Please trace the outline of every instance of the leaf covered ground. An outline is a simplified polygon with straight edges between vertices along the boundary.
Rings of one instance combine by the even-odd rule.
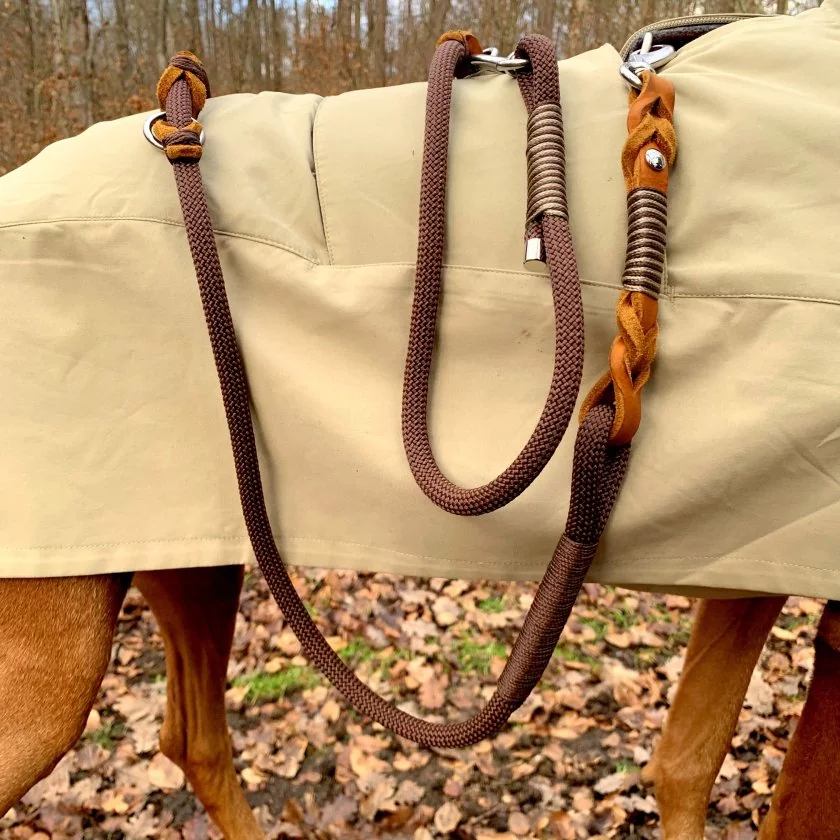
[[[682,663],[694,606],[687,598],[644,594],[587,584],[541,685],[500,736],[469,749],[429,751],[415,746],[358,717],[323,679],[308,667],[258,574],[247,574],[236,631],[226,699],[236,763],[260,823],[270,838],[361,838],[488,840],[658,837],[656,804],[639,777],[658,739]],[[309,570],[295,581],[330,643],[367,683],[397,700],[406,709],[434,720],[453,720],[477,710],[489,696],[533,596],[534,584],[428,580]],[[2,840],[46,840],[50,838],[199,840],[221,837],[187,787],[181,772],[159,753],[157,737],[165,701],[166,681],[163,650],[154,619],[137,592],[131,589],[120,618],[112,664],[83,737],[52,773],[0,821]],[[769,639],[742,711],[733,744],[713,792],[707,836],[713,840],[748,840],[765,810],[791,734],[802,707],[813,662],[813,640],[821,603],[792,597]]]

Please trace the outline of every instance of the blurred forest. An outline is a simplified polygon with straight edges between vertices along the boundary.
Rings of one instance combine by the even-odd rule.
[[[0,175],[19,165],[52,140],[72,135],[93,122],[155,108],[153,92],[158,75],[175,49],[190,49],[201,57],[209,71],[215,94],[268,89],[325,94],[423,79],[437,37],[448,28],[471,28],[483,42],[509,52],[522,32],[541,32],[553,38],[561,56],[569,56],[609,41],[619,47],[634,30],[657,19],[703,12],[762,12],[793,13],[817,4],[818,0],[0,0],[0,89],[4,92],[0,114]]]

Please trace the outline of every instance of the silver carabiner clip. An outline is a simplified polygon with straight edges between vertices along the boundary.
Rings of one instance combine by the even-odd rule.
[[[476,70],[476,74],[485,73],[493,73],[513,75],[517,72],[527,69],[529,63],[528,59],[515,58],[515,52],[506,57],[500,56],[497,48],[493,47],[482,50],[481,54],[472,55],[469,59],[470,63]]]
[[[627,60],[622,64],[619,71],[621,75],[630,86],[638,90],[642,89],[643,81],[639,74],[643,72],[655,72],[656,68],[662,67],[669,62],[676,52],[672,45],[660,45],[656,46],[652,45],[653,34],[649,32],[644,35],[641,48],[630,53]]]

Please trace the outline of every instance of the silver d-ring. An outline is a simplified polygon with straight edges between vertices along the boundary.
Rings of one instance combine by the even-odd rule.
[[[153,125],[158,121],[166,118],[166,112],[162,111],[153,115],[146,120],[143,127],[143,133],[148,142],[158,149],[163,150],[164,146],[155,136],[152,129]],[[205,131],[202,129],[199,136],[199,143],[203,146],[205,142]]]

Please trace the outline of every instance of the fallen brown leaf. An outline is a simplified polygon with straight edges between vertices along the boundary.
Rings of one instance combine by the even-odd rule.
[[[445,802],[436,812],[434,818],[435,827],[441,832],[445,834],[454,831],[461,821],[462,817],[461,812],[455,804],[451,802]]]

